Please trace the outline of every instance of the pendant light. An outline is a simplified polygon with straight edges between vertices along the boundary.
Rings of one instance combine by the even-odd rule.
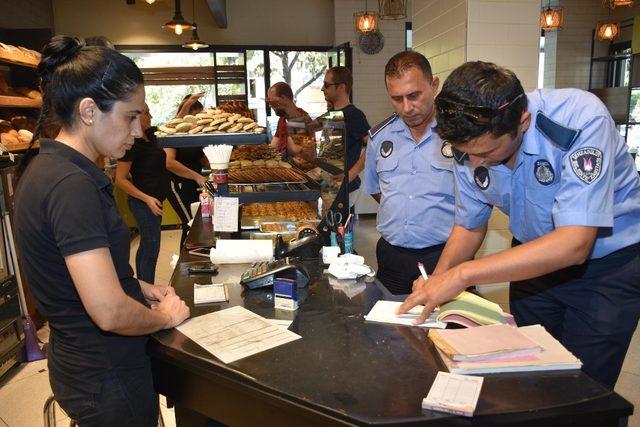
[[[542,9],[541,16],[540,20],[541,28],[545,31],[561,30],[563,23],[563,8],[559,6],[551,6],[549,0],[547,7]]]
[[[152,4],[155,3],[156,0],[145,0],[150,6]]]
[[[175,11],[173,19],[163,25],[163,29],[169,29],[175,32],[175,34],[180,35],[185,30],[189,30],[195,27],[190,23],[185,20],[181,13],[180,6],[180,0],[175,0]]]
[[[609,8],[612,9],[618,7],[633,7],[634,3],[634,0],[604,0],[604,6]]]
[[[407,16],[407,0],[378,0],[379,10],[380,19],[387,19],[392,20],[405,19]]]
[[[618,23],[614,22],[611,18],[611,11],[614,6],[610,4],[606,7],[608,7],[608,16],[607,21],[599,23],[597,27],[597,33],[599,41],[612,41],[618,36],[620,28]]]
[[[619,25],[614,22],[608,22],[600,24],[597,31],[599,40],[602,41],[612,41],[618,36],[619,32]]]
[[[192,0],[192,4],[193,18],[192,20],[193,24],[192,36],[189,41],[182,45],[183,48],[189,48],[195,51],[201,48],[206,48],[210,46],[202,41],[200,39],[197,32],[197,27],[195,19],[195,0]]]
[[[356,31],[362,33],[366,33],[376,31],[378,27],[379,18],[379,14],[377,12],[369,11],[367,9],[367,1],[365,0],[365,10],[363,11],[354,13],[354,22]]]

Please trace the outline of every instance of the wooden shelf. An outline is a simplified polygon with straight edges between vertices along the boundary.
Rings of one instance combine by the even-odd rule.
[[[41,108],[42,104],[42,100],[38,99],[33,99],[26,97],[12,96],[8,96],[0,95],[0,107],[23,108]]]
[[[9,64],[18,65],[24,66],[32,68],[37,68],[39,61],[30,57],[24,55],[12,54],[3,50],[0,50],[0,62],[9,63]]]
[[[29,147],[29,143],[21,143],[17,144],[5,145],[8,151],[12,152],[13,153],[26,151]],[[34,148],[39,148],[39,141],[36,141],[35,145],[34,143]]]

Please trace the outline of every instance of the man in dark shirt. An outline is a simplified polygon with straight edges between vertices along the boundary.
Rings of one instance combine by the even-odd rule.
[[[327,102],[332,104],[334,109],[343,113],[346,131],[346,141],[342,141],[346,148],[345,168],[348,172],[349,192],[349,201],[350,207],[354,206],[359,196],[361,180],[358,175],[364,169],[365,161],[365,154],[362,150],[368,140],[368,132],[370,126],[364,113],[352,104],[349,98],[353,84],[352,74],[347,67],[337,66],[329,69],[325,76],[322,90]]]

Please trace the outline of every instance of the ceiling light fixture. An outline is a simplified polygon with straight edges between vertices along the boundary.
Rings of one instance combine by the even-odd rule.
[[[380,19],[387,19],[392,20],[405,19],[407,16],[407,0],[378,0],[379,9],[379,13]]]
[[[541,28],[546,31],[561,30],[563,25],[563,8],[559,6],[551,6],[549,0],[547,7],[542,9],[540,20]]]
[[[192,36],[189,41],[182,45],[183,48],[188,48],[192,49],[196,51],[201,48],[209,47],[209,45],[202,41],[200,39],[197,32],[197,27],[195,19],[195,0],[192,0],[192,10],[193,14],[192,19],[193,25]]]
[[[618,7],[633,7],[634,4],[634,0],[604,0],[603,2],[603,6],[612,9]]]
[[[378,27],[379,15],[377,12],[369,11],[367,9],[367,1],[365,0],[365,10],[363,11],[354,13],[354,22],[356,31],[361,33],[365,33],[375,31]]]
[[[175,11],[173,19],[162,26],[165,29],[169,29],[175,32],[175,34],[180,35],[183,31],[195,28],[195,26],[184,19],[181,13],[180,6],[180,0],[175,0]]]
[[[145,0],[150,6],[152,4],[155,3],[156,0]]]

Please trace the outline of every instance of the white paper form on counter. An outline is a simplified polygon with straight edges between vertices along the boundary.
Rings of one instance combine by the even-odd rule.
[[[219,232],[238,232],[239,201],[239,199],[235,197],[214,197],[214,209],[213,230]]]
[[[266,319],[240,306],[235,306],[230,308],[190,319],[177,327],[177,329],[225,363],[231,363],[238,360],[301,338],[302,337],[280,326],[273,325]]]

